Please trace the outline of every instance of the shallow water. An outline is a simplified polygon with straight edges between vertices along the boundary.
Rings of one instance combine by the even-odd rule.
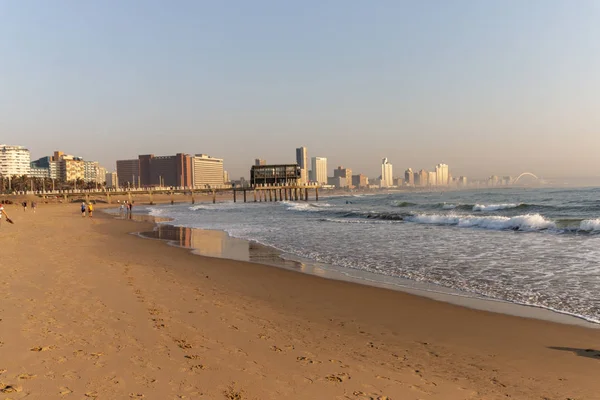
[[[366,271],[382,277],[397,277],[457,290],[465,294],[479,295],[512,302],[546,308],[600,323],[600,189],[567,190],[536,189],[532,190],[501,190],[436,193],[402,193],[332,197],[318,202],[243,203],[187,204],[148,207],[145,211],[155,216],[172,218],[172,225],[225,231],[234,237],[250,240],[279,249],[285,253],[335,267],[351,275]]]

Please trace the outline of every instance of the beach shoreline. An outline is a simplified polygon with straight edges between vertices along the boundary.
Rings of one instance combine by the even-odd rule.
[[[144,239],[156,239],[163,240],[174,246],[185,248],[198,255],[240,261],[252,262],[291,270],[328,279],[344,281],[402,292],[472,309],[541,320],[585,327],[593,329],[600,329],[600,324],[588,320],[579,316],[538,306],[511,302],[492,298],[470,292],[463,292],[433,284],[424,283],[385,275],[379,275],[364,271],[343,269],[286,253],[277,248],[250,240],[235,238],[224,231],[171,225],[169,218],[161,218],[146,214],[133,214],[137,220],[154,223],[153,229],[149,231],[136,231],[130,232]],[[196,240],[192,245],[190,238],[197,235],[201,231],[203,240]],[[109,215],[117,217],[116,213],[108,212],[109,208],[105,206],[104,211]],[[156,235],[158,229],[168,232],[164,235]]]
[[[67,396],[114,399],[128,398],[249,399],[445,399],[591,399],[599,393],[600,339],[596,329],[475,310],[396,291],[313,276],[255,263],[201,256],[159,241],[142,240],[129,232],[153,229],[154,224],[107,217],[81,218],[76,205],[41,205],[36,214],[8,210],[16,225],[0,226],[0,236],[6,248],[0,266],[6,279],[2,287],[4,299],[0,312],[0,372],[0,382],[12,398],[63,398]]]

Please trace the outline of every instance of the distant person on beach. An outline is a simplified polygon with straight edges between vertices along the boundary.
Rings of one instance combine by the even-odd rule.
[[[88,214],[91,219],[93,215],[93,204],[90,202],[88,206]]]
[[[34,214],[36,211],[37,205],[38,204],[34,201],[31,202],[31,207]]]
[[[82,202],[81,207],[82,217],[85,217],[86,215],[86,206],[85,202]]]
[[[22,202],[22,205],[25,212],[27,209],[27,201],[23,201],[25,202]]]

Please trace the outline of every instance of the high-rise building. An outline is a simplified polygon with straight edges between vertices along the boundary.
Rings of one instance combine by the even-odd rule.
[[[100,174],[99,168],[99,163],[94,161],[84,161],[84,178],[83,178],[85,182],[97,182]]]
[[[437,176],[436,172],[431,171],[430,173],[429,171],[428,184],[430,186],[437,186]]]
[[[380,182],[381,187],[389,187],[393,186],[393,175],[392,164],[390,163],[389,162],[387,158],[383,158],[381,168],[381,184]]]
[[[139,156],[139,181],[138,186],[184,187],[188,188],[192,186],[192,158],[189,154],[178,153],[173,156],[156,156],[152,154]],[[222,171],[220,179],[222,180]]]
[[[101,184],[99,185],[105,184],[106,180],[106,176],[107,172],[106,168],[99,166],[98,171],[97,180],[96,178],[96,183]]]
[[[419,185],[423,187],[425,187],[429,185],[429,172],[423,169],[418,173],[419,175]]]
[[[308,156],[306,147],[300,147],[296,149],[296,159],[297,163],[300,167],[301,173],[301,177],[300,179],[301,183],[308,183]]]
[[[31,166],[32,170],[36,170],[38,175],[35,177],[42,177],[41,175],[51,179],[60,179],[59,173],[60,169],[60,161],[53,156],[47,156],[31,162]]]
[[[22,146],[18,146],[4,145],[0,144],[0,175],[5,176],[13,176],[15,175],[19,176],[28,175],[30,172],[30,154],[29,150]]]
[[[312,157],[312,172],[313,176],[311,180],[319,184],[327,184],[327,158],[321,157]]]
[[[83,158],[65,154],[61,152],[55,152],[55,158],[57,153],[59,158],[57,159],[59,170],[58,172],[59,178],[65,182],[71,182],[79,180],[84,180],[85,176],[85,163]]]
[[[463,176],[460,176],[458,179],[458,186],[461,187],[466,187],[467,185],[467,177]]]
[[[225,178],[225,174],[223,164],[223,159],[214,158],[204,154],[196,154],[192,159],[192,164],[193,188],[222,187],[227,180]]]
[[[106,187],[109,188],[118,188],[118,177],[117,172],[113,172],[109,173],[106,173],[105,176]]]
[[[134,159],[130,160],[117,160],[116,162],[118,182],[118,186],[123,188],[134,187],[138,187],[137,182],[139,182],[140,170],[140,159]]]
[[[355,187],[360,188],[364,188],[368,186],[369,184],[369,180],[367,176],[362,174],[358,174],[356,175],[352,175],[352,185]]]
[[[415,183],[414,178],[414,173],[412,169],[413,168],[408,168],[405,172],[405,181],[404,181],[407,186],[414,186]]]
[[[344,178],[344,182],[343,183],[344,187],[352,187],[352,170],[348,168],[344,168],[343,166],[338,166],[338,168],[334,170],[334,178],[339,177]],[[342,183],[338,181],[339,184],[343,184]],[[329,178],[328,181],[329,183]]]
[[[266,160],[262,159],[255,159],[255,164],[253,165],[258,166],[262,166],[266,165]]]
[[[440,164],[436,165],[435,169],[436,175],[436,181],[438,186],[444,186],[448,185],[449,177],[449,169],[448,165],[441,163],[443,164]]]

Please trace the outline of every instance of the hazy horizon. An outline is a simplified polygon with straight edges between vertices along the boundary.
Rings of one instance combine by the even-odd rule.
[[[380,174],[381,158],[388,157],[398,177],[407,168],[431,170],[438,162],[449,164],[453,175],[478,179],[491,175],[517,175],[525,170],[547,178],[598,177],[597,150],[600,146],[600,76],[600,48],[594,38],[600,37],[600,3],[593,1],[572,2],[552,0],[478,2],[474,1],[414,2],[383,0],[373,4],[339,1],[293,3],[269,1],[223,3],[140,1],[95,3],[61,0],[0,2],[0,143],[28,146],[34,159],[60,150],[99,162],[112,170],[117,159],[135,158],[139,154],[205,153],[223,159],[232,179],[247,176],[255,157],[274,163],[295,162],[295,147],[307,146],[309,155],[328,158],[328,174],[339,164],[374,178]]]

